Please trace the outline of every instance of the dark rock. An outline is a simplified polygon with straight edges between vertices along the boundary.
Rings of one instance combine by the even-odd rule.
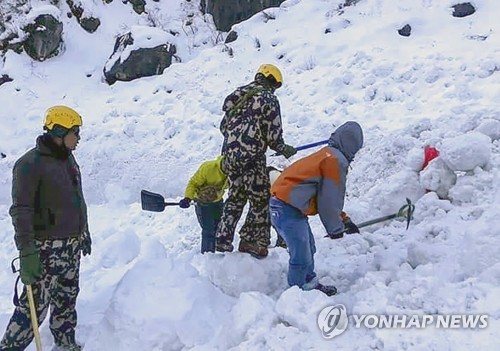
[[[128,0],[132,5],[133,6],[133,10],[138,14],[141,14],[145,12],[145,7],[146,3],[145,0]]]
[[[224,43],[226,44],[236,41],[238,37],[238,35],[236,31],[230,31],[227,37],[226,38]]]
[[[0,152],[1,159],[2,158],[6,158],[6,154],[5,154],[2,152]]]
[[[412,27],[408,24],[402,27],[402,28],[398,30],[398,33],[402,36],[409,37],[411,34]]]
[[[5,83],[13,81],[13,79],[7,75],[6,74],[2,74],[4,75],[0,76],[0,86]]]
[[[465,17],[471,15],[475,12],[475,8],[471,3],[467,2],[468,3],[463,3],[457,4],[452,6],[453,10],[454,10],[452,15],[455,17]]]
[[[50,15],[46,14],[37,17],[33,23],[29,24],[25,27],[23,29],[28,35],[23,44],[24,49],[29,56],[35,60],[42,61],[58,54],[59,48],[62,41],[62,36],[63,24]]]
[[[163,73],[164,69],[171,65],[173,56],[176,52],[176,47],[172,44],[166,43],[153,48],[140,48],[133,50],[123,63],[120,58],[116,58],[116,54],[123,51],[126,47],[134,43],[132,33],[128,33],[119,37],[115,43],[114,52],[109,59],[116,59],[109,70],[105,67],[103,71],[106,80],[110,85],[118,81],[130,81],[139,78],[148,76],[159,75]]]
[[[97,18],[92,17],[88,18],[81,18],[79,22],[82,28],[88,32],[91,33],[95,32],[100,25],[100,20]]]
[[[233,25],[249,18],[255,14],[267,8],[279,6],[285,0],[262,0],[258,1],[240,0],[202,0],[200,6],[201,12],[210,14],[213,16],[214,22],[218,30],[226,32],[230,30]]]
[[[100,21],[98,18],[90,17],[84,17],[84,8],[81,7],[81,3],[75,4],[73,0],[65,0],[70,9],[72,14],[76,17],[78,22],[84,30],[90,33],[95,32],[100,25]]]

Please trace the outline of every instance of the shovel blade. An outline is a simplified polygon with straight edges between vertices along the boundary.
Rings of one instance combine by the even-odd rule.
[[[165,207],[165,203],[164,198],[162,195],[145,190],[141,190],[141,205],[143,210],[155,212],[160,212],[164,211]]]

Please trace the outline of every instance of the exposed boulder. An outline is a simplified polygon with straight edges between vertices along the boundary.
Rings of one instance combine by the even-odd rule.
[[[75,16],[78,22],[83,29],[90,33],[95,32],[100,25],[100,19],[90,16],[86,16],[84,9],[81,3],[77,0],[76,4],[73,0],[65,0],[71,10],[71,14]]]
[[[145,12],[145,7],[146,3],[145,0],[128,0],[132,5],[133,9],[137,14],[141,14]]]
[[[408,37],[411,35],[411,31],[412,29],[410,25],[408,24],[406,24],[406,25],[399,29],[398,31],[399,35],[403,36]]]
[[[5,83],[13,81],[13,79],[9,76],[5,74],[2,74],[0,77],[0,86]]]
[[[32,58],[39,61],[42,61],[58,54],[60,45],[62,42],[62,36],[63,24],[51,15],[45,14],[35,18],[34,22],[27,25],[23,29],[27,34],[27,38],[24,40],[23,45],[25,52]]]
[[[236,41],[238,37],[238,35],[236,31],[230,31],[226,38],[224,43],[226,44]]]
[[[208,13],[212,15],[216,26],[218,30],[225,32],[229,31],[233,25],[249,18],[255,14],[267,8],[279,6],[285,0],[263,0],[259,1],[237,0],[201,0],[201,9],[203,13]]]
[[[114,51],[107,62],[103,70],[106,81],[111,85],[118,81],[129,81],[143,77],[162,74],[164,69],[170,66],[172,62],[172,57],[176,54],[176,49],[175,45],[171,43],[175,38],[170,34],[165,32],[158,28],[134,26],[131,31],[117,38],[114,48]]]
[[[471,15],[475,12],[475,8],[471,3],[467,2],[468,3],[463,3],[457,4],[452,6],[453,10],[454,10],[452,14],[455,17],[465,17]]]

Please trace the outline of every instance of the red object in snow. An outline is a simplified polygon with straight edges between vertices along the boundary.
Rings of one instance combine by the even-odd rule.
[[[430,146],[426,146],[424,149],[424,162],[422,166],[421,170],[425,169],[429,163],[431,161],[437,157],[439,156],[439,151],[435,148]]]

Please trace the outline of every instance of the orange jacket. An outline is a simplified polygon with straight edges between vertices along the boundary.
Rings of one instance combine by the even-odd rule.
[[[361,128],[356,122],[347,122],[336,130],[330,137],[329,145],[310,155],[295,162],[284,170],[271,188],[272,195],[298,209],[305,215],[313,215],[318,214],[328,234],[334,234],[343,230],[342,213],[344,203],[346,178],[349,164],[358,150],[363,146],[363,136]]]

